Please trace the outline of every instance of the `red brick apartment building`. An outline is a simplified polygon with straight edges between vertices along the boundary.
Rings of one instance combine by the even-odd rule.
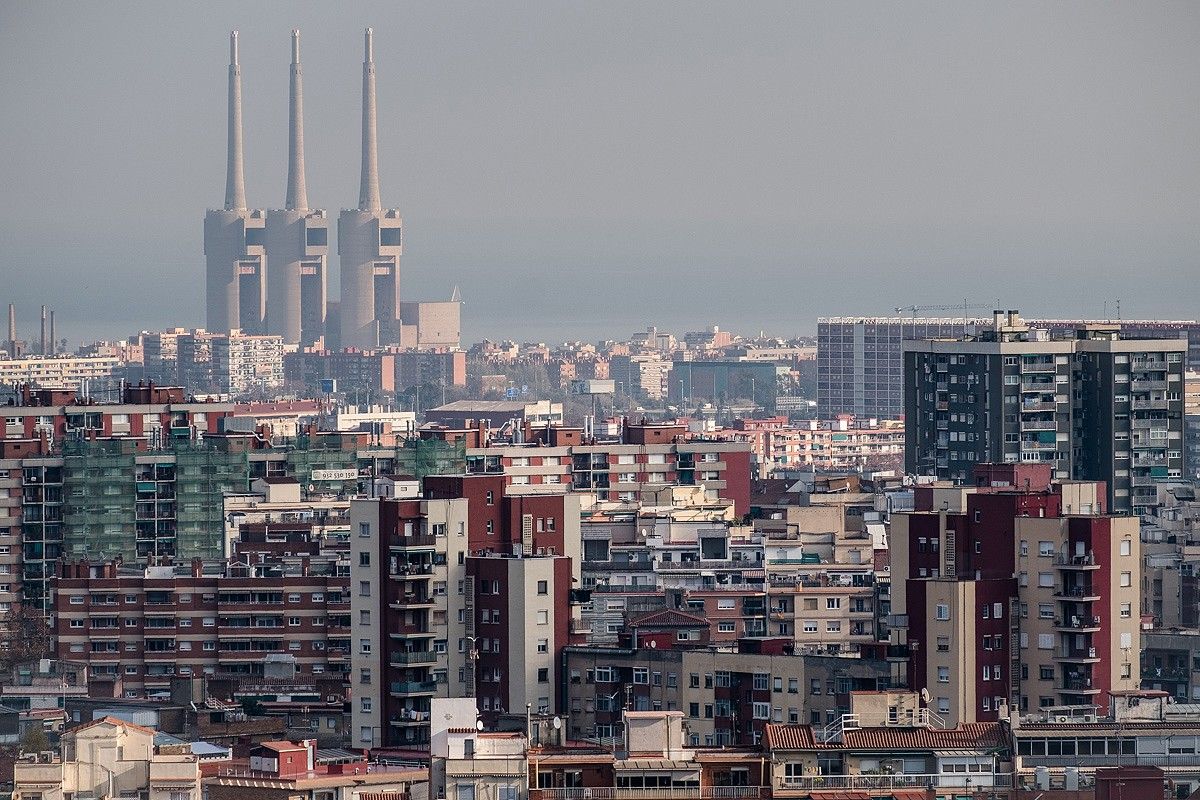
[[[573,494],[520,495],[511,493],[502,474],[426,477],[424,500],[360,500],[352,502],[352,584],[354,727],[356,746],[428,748],[430,703],[433,697],[479,697],[481,715],[487,720],[503,712],[530,709],[556,710],[561,650],[568,643],[571,589],[578,577],[579,497]]]
[[[261,678],[269,656],[292,663],[297,676],[345,676],[349,666],[350,631],[349,568],[345,547],[311,540],[301,524],[290,531],[278,524],[269,532],[248,528],[229,562],[194,562],[174,566],[124,567],[119,563],[63,562],[58,578],[54,618],[58,657],[88,663],[92,679],[112,681],[117,696],[152,698],[167,696],[172,677]]]
[[[997,720],[1007,708],[1014,713],[1059,706],[1095,706],[1103,713],[1111,692],[1138,688],[1140,677],[1138,642],[1140,574],[1139,519],[1106,514],[1104,485],[1085,481],[1051,481],[1049,465],[1029,464],[977,465],[974,488],[939,484],[916,487],[915,512],[894,514],[891,535],[892,609],[908,627],[898,629],[912,687],[929,689],[932,709],[952,722]]]

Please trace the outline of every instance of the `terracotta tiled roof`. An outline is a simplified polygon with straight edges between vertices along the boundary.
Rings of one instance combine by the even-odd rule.
[[[155,729],[110,716],[106,716],[87,723],[83,724],[71,729],[69,733],[77,733],[90,728],[103,724],[108,724],[148,733],[152,735],[157,732]]]
[[[814,737],[811,726],[769,724],[766,728],[767,746],[773,750],[839,749],[856,750],[951,750],[992,749],[1006,746],[1007,742],[1000,724],[993,722],[966,723],[953,730],[917,727],[889,727],[854,729],[845,731],[842,742],[821,743]]]
[[[649,627],[707,627],[711,624],[706,618],[674,609],[666,609],[631,615],[629,621],[630,626]]]

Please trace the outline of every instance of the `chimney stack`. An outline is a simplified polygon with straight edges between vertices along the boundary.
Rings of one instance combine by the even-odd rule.
[[[366,28],[364,38],[363,87],[362,94],[362,158],[359,209],[363,211],[380,211],[381,207],[377,155],[375,76],[375,68],[373,60],[373,29]]]
[[[241,77],[238,50],[238,33],[235,29],[230,35],[230,55],[228,96],[227,182],[225,204],[225,210],[245,210],[247,206],[245,192],[243,162]]]
[[[17,358],[16,334],[16,325],[15,304],[10,303],[8,307],[8,327],[9,353],[9,358]]]
[[[285,210],[308,211],[304,157],[302,71],[300,60],[300,33],[298,29],[292,29],[292,55],[290,75],[289,165]]]
[[[40,352],[38,353],[44,357],[47,353],[47,306],[42,304],[41,309]]]
[[[55,355],[57,351],[55,329],[55,312],[51,309],[49,319],[49,331],[50,355]]]

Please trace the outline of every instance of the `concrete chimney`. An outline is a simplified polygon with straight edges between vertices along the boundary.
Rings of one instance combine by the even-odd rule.
[[[41,312],[40,349],[39,354],[43,356],[47,354],[47,305],[41,305]]]
[[[225,204],[225,210],[245,210],[247,206],[244,180],[243,157],[241,80],[238,47],[238,33],[235,29],[230,35],[230,56],[228,89],[227,180]]]
[[[300,30],[292,29],[292,50],[290,76],[289,164],[285,209],[289,210],[308,211],[307,200],[304,155],[302,70],[300,60]]]
[[[50,355],[55,355],[57,351],[55,327],[55,312],[51,309],[49,319],[49,333]]]
[[[17,354],[16,341],[16,325],[15,304],[10,303],[8,307],[8,331],[9,353],[9,358],[16,358]]]
[[[373,29],[366,28],[364,38],[364,50],[362,104],[362,156],[359,209],[365,211],[379,211],[381,207],[377,157],[375,74],[375,67],[373,61]]]

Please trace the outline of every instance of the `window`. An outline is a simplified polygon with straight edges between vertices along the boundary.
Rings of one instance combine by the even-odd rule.
[[[946,604],[937,604],[936,609],[936,619],[939,621],[946,621],[950,620],[950,607]]]
[[[816,620],[805,620],[803,623],[803,632],[808,633],[818,633],[818,626]]]
[[[633,684],[649,684],[649,672],[648,668],[640,667],[635,667],[633,670]]]
[[[548,652],[548,639],[543,638],[537,640],[537,653],[544,654]]]
[[[841,597],[831,597],[827,599],[826,606],[827,610],[833,610],[840,609],[841,605]]]
[[[950,671],[948,666],[939,666],[937,669],[937,680],[941,683],[948,683],[950,679]]]
[[[379,231],[380,247],[397,247],[401,245],[402,237],[402,231],[400,227],[381,227]],[[460,798],[462,797],[460,792]]]
[[[1130,587],[1132,583],[1132,573],[1128,571],[1120,573],[1120,587]]]
[[[1051,572],[1039,572],[1038,577],[1038,583],[1039,587],[1048,588],[1054,588],[1054,574]]]
[[[364,655],[369,655],[372,651],[371,643],[369,639],[360,639],[360,653]]]
[[[369,567],[371,563],[370,553],[365,551],[359,553],[360,559],[360,567]]]
[[[359,534],[360,538],[370,538],[371,534],[370,528],[370,524],[366,522],[360,522],[359,527]]]
[[[1039,666],[1039,680],[1046,681],[1052,681],[1054,678],[1054,668],[1051,666]]]
[[[544,580],[538,580],[537,583],[537,595],[548,595],[548,581]]]
[[[364,696],[360,698],[360,711],[368,713],[372,711],[372,698],[369,696]]]
[[[735,632],[735,624],[731,621],[722,621],[718,623],[718,632],[725,633],[731,633]],[[684,631],[680,631],[680,636],[686,638],[688,632]]]
[[[367,609],[361,609],[360,612],[360,625],[371,625],[371,611]]]
[[[536,612],[536,624],[543,625],[548,624],[548,611],[544,610],[540,610]]]
[[[1038,649],[1048,650],[1052,650],[1054,646],[1054,634],[1047,634],[1043,633],[1038,635]]]
[[[1132,546],[1131,539],[1127,538],[1121,540],[1120,545],[1120,555],[1124,556],[1128,556],[1132,554]]]
[[[755,702],[753,705],[753,719],[766,720],[770,718],[770,707],[769,703],[759,702]]]
[[[549,683],[549,668],[538,668],[537,673],[537,681],[540,683]]]
[[[360,596],[365,597],[370,597],[371,585],[369,581],[360,581]]]
[[[1051,603],[1042,603],[1038,605],[1039,611],[1039,618],[1044,619],[1054,619],[1054,605]]]
[[[371,668],[360,668],[360,684],[365,685],[370,685],[372,681]]]
[[[1046,557],[1051,557],[1054,555],[1055,551],[1054,543],[1049,541],[1039,541],[1039,556]]]
[[[301,625],[301,618],[297,616],[289,617],[288,625],[291,627],[297,627]]]
[[[1122,603],[1120,606],[1120,618],[1131,618],[1131,603]]]
[[[949,698],[943,697],[937,697],[938,713],[944,715],[950,713],[950,702]]]
[[[730,610],[735,609],[736,605],[735,604],[736,602],[734,598],[719,598],[717,602],[717,608],[721,610]]]

